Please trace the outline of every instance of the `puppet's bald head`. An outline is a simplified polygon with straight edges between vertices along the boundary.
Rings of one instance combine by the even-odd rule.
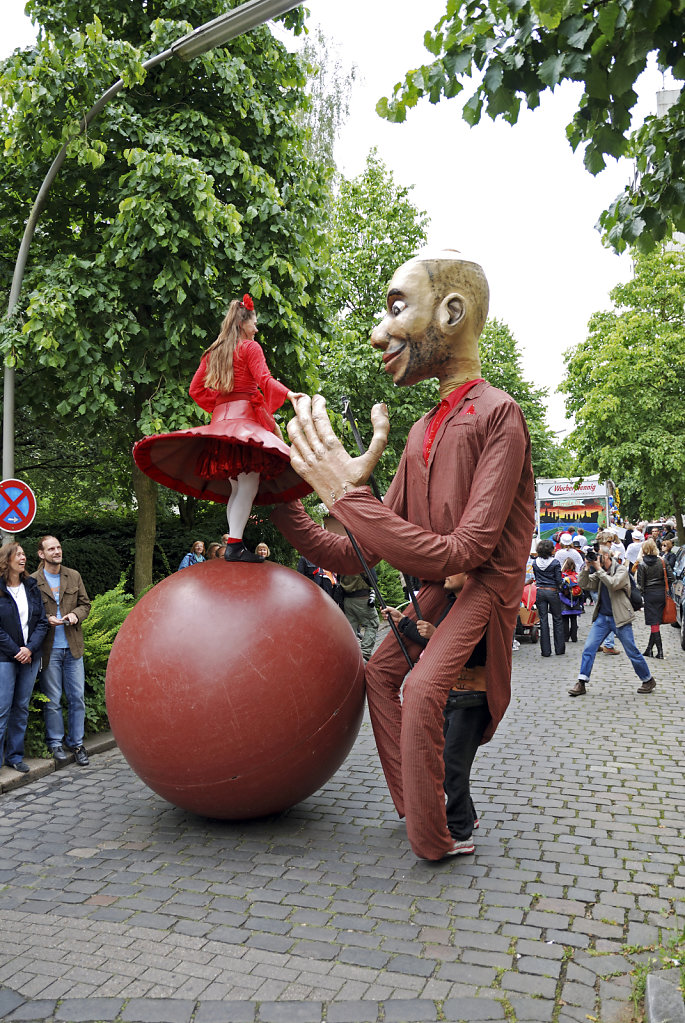
[[[418,262],[423,268],[428,278],[437,305],[445,296],[454,291],[461,293],[466,300],[474,331],[480,336],[488,315],[489,301],[489,286],[482,267],[478,264],[465,258],[456,250],[449,249],[439,250],[426,249],[404,265],[405,267]]]
[[[477,344],[488,313],[489,289],[482,267],[465,259],[455,250],[427,250],[400,266],[393,276],[388,289],[386,315],[370,336],[372,344],[383,352],[384,367],[398,386],[406,386],[431,377],[437,377],[441,382],[471,379],[481,375]]]

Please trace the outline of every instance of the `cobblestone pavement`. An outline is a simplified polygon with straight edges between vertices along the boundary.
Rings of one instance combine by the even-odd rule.
[[[659,686],[651,696],[637,696],[637,680],[625,656],[599,656],[587,697],[571,700],[566,691],[575,679],[589,616],[563,658],[540,659],[539,646],[524,645],[515,653],[513,703],[495,738],[476,758],[474,795],[481,815],[475,855],[434,864],[415,860],[387,794],[367,721],[346,764],[321,791],[284,815],[245,824],[208,821],[175,809],[144,787],[116,750],[94,757],[89,768],[70,766],[0,798],[0,1019],[17,1020],[273,1023],[338,1023],[502,1020],[615,1023],[632,1019],[630,972],[649,955],[646,948],[675,929],[685,910],[685,803],[683,718],[685,709],[685,659],[675,630],[664,629],[665,661],[652,661]],[[638,642],[646,639],[646,628],[637,625]]]

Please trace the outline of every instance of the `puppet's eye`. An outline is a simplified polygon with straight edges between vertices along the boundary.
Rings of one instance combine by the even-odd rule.
[[[393,316],[399,315],[406,307],[406,303],[402,300],[395,299],[390,307],[390,311]]]

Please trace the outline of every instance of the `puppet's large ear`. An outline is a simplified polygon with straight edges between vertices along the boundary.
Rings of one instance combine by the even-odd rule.
[[[451,292],[441,300],[437,313],[437,317],[440,328],[446,333],[452,333],[461,326],[466,316],[466,301],[463,295],[457,292]]]

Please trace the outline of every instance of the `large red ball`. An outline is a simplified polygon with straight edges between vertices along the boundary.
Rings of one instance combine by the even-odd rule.
[[[175,805],[207,816],[228,819],[250,818],[286,809],[320,788],[343,762],[358,734],[363,712],[364,670],[358,643],[342,612],[318,586],[290,569],[272,563],[246,564],[213,560],[179,571],[150,590],[129,613],[114,643],[107,668],[106,691],[108,715],[117,743],[131,767],[149,787]]]

